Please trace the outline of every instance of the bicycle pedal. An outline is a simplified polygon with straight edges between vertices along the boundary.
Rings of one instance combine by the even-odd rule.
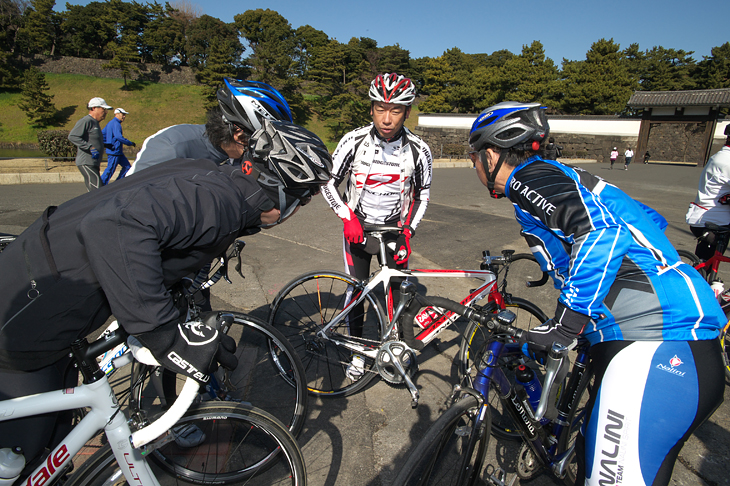
[[[513,475],[511,479],[509,479],[506,472],[500,467],[497,467],[494,472],[488,479],[489,483],[493,486],[513,486],[517,478],[517,475]]]

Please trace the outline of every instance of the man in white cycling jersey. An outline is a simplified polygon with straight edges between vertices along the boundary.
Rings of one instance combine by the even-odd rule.
[[[712,156],[704,168],[700,177],[697,195],[695,201],[690,204],[686,217],[686,221],[692,233],[699,239],[694,253],[700,258],[706,260],[712,257],[717,246],[715,234],[705,229],[705,223],[713,223],[719,225],[730,225],[730,125],[726,125],[724,133],[727,137],[723,148]]]
[[[410,252],[410,241],[427,208],[432,174],[432,156],[428,146],[404,126],[415,97],[415,87],[410,79],[395,73],[379,75],[372,81],[369,93],[373,123],[347,133],[341,140],[333,155],[333,176],[322,192],[328,204],[343,221],[343,248],[346,271],[357,278],[368,277],[372,255],[378,253],[378,242],[363,234],[363,224],[398,225],[403,231],[384,235],[391,251],[387,256],[388,267],[406,268]],[[364,358],[356,353],[347,369],[347,378],[358,380],[364,371]],[[362,318],[350,320],[350,332],[356,336],[362,335]],[[343,198],[338,189],[344,180],[346,184]],[[401,282],[392,282],[392,287],[396,288]],[[356,311],[351,315],[362,315]]]

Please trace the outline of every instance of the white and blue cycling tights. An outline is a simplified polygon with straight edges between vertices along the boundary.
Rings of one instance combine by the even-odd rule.
[[[724,371],[719,339],[703,341],[616,341],[596,344],[590,348],[595,375],[594,387],[588,405],[590,412],[576,445],[579,468],[577,485],[601,486],[619,484],[638,486],[663,486],[669,483],[675,462],[682,447],[693,431],[707,419],[722,402],[725,384]],[[584,468],[581,460],[585,456]]]

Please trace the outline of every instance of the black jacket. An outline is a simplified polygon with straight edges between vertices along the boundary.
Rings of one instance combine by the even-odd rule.
[[[3,297],[0,301],[0,368],[31,370],[48,365],[63,356],[70,343],[100,327],[112,313],[131,335],[146,332],[180,318],[167,289],[186,275],[199,269],[225,250],[239,236],[260,225],[260,212],[271,208],[271,202],[254,179],[231,166],[218,166],[210,160],[177,159],[157,165],[102,189],[82,195],[47,211],[0,254],[0,287]]]

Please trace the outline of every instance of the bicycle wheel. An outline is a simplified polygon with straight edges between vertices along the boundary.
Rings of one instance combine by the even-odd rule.
[[[727,335],[730,331],[730,319],[722,329],[720,335],[720,341],[723,352],[722,354],[725,367],[725,374],[727,379],[730,380],[730,336]]]
[[[567,420],[568,426],[564,427],[558,439],[558,452],[564,452],[574,447],[575,441],[580,431],[587,412],[586,406],[592,390],[594,382],[594,375],[590,364],[581,379],[580,383],[576,389],[574,404],[568,416]],[[566,474],[562,481],[568,486],[574,486],[576,481],[577,463],[574,450],[566,468]]]
[[[470,387],[478,371],[477,366],[486,348],[486,344],[491,338],[491,332],[484,326],[472,320],[468,325],[462,338],[458,358],[459,381]],[[492,415],[492,434],[496,437],[508,440],[521,440],[522,434],[514,423],[510,415],[502,411],[502,405],[496,394],[492,394],[488,397]],[[514,297],[511,304],[505,307],[516,314],[515,326],[521,329],[528,330],[538,326],[547,320],[547,316],[537,306],[526,300]],[[525,364],[531,367],[540,376],[542,372],[540,365],[526,357],[519,350],[509,353],[504,353],[500,358],[500,365],[510,381],[514,385],[516,367],[521,364]]]
[[[700,260],[694,252],[688,250],[680,249],[677,252],[684,263],[687,263],[694,267],[695,266],[700,263]]]
[[[217,387],[213,393],[215,397],[204,394],[204,398],[227,400],[248,403],[271,414],[286,426],[295,437],[301,432],[306,417],[308,405],[304,370],[300,359],[290,342],[279,331],[260,319],[239,312],[222,311],[223,314],[232,315],[234,320],[228,333],[237,343],[236,355],[239,361],[238,367],[223,378],[223,369],[216,373]],[[157,392],[145,391],[147,400],[142,402],[141,409],[152,410],[152,399],[157,398]],[[178,390],[184,381],[183,375],[177,375]]]
[[[431,426],[417,446],[411,453],[393,483],[400,486],[431,485],[465,485],[484,484],[478,482],[481,475],[489,441],[490,407],[481,408],[483,416],[479,418],[480,409],[476,398],[470,395],[466,395],[455,403]]]
[[[298,446],[286,428],[269,414],[248,406],[228,403],[209,403],[191,407],[178,424],[194,423],[205,435],[201,443],[192,447],[181,447],[174,441],[153,452],[149,457],[153,471],[161,485],[197,484],[210,485],[218,484],[306,485],[306,472],[303,457]],[[126,483],[108,443],[82,465],[66,484],[70,486],[103,486],[122,485]]]
[[[326,396],[348,396],[365,387],[377,374],[373,369],[374,359],[364,356],[363,374],[358,378],[348,374],[348,367],[351,363],[353,353],[348,349],[318,334],[327,323],[340,314],[359,293],[358,281],[342,272],[310,272],[299,277],[287,285],[277,296],[271,306],[269,320],[293,345],[303,364],[306,376],[307,387],[312,394]],[[381,343],[381,337],[385,328],[384,314],[378,301],[371,293],[365,297],[360,309],[352,307],[348,308],[349,313],[339,324],[328,330],[328,335],[332,337],[354,337],[361,344],[371,349],[377,349]],[[362,322],[362,328],[357,328],[357,322]]]

